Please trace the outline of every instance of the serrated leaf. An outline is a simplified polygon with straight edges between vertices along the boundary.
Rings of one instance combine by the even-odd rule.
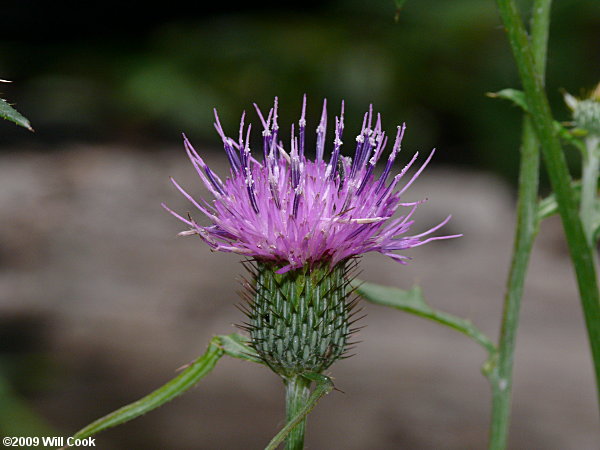
[[[498,98],[508,100],[525,111],[525,112],[529,112],[528,106],[526,100],[524,92],[522,91],[510,88],[508,88],[499,91],[485,94],[489,97],[494,98]]]
[[[275,450],[286,438],[289,434],[298,424],[302,422],[323,396],[329,393],[335,388],[330,378],[324,375],[316,373],[308,373],[303,375],[304,377],[316,382],[316,386],[303,408],[298,413],[293,419],[289,421],[275,437],[270,441],[265,450]]]
[[[33,132],[33,129],[30,124],[29,120],[22,115],[8,103],[4,100],[0,98],[0,117],[4,119],[8,120]]]
[[[442,324],[458,331],[473,339],[479,344],[489,353],[490,357],[496,353],[496,348],[491,340],[468,320],[437,310],[429,306],[425,301],[421,288],[416,286],[409,290],[403,290],[398,288],[379,285],[373,283],[361,282],[356,280],[352,283],[356,288],[356,292],[365,299],[376,304],[401,310]]]

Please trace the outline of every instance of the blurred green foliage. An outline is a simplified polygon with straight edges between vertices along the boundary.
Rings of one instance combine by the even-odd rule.
[[[212,107],[218,107],[226,129],[235,132],[242,109],[250,110],[252,101],[268,106],[276,94],[282,99],[281,124],[297,119],[303,92],[309,95],[309,127],[315,124],[323,96],[328,98],[331,111],[338,111],[340,99],[346,99],[347,133],[353,136],[362,114],[371,101],[383,115],[387,130],[404,121],[409,125],[405,148],[426,150],[438,146],[437,161],[476,165],[512,177],[516,172],[520,112],[505,103],[486,98],[484,93],[510,87],[518,88],[518,78],[493,1],[461,0],[450,2],[423,0],[406,2],[395,23],[396,4],[391,0],[372,2],[349,0],[308,4],[306,10],[267,3],[253,8],[237,7],[235,2],[211,10],[167,15],[164,20],[155,18],[146,24],[132,18],[130,33],[120,28],[111,34],[111,21],[99,23],[106,28],[102,34],[82,33],[81,25],[72,36],[41,42],[6,39],[0,43],[0,75],[15,80],[20,87],[18,106],[39,126],[36,138],[57,141],[80,139],[108,140],[129,139],[142,143],[161,138],[175,143],[183,130],[197,143],[218,143],[212,128]],[[572,92],[595,85],[598,72],[590,61],[598,61],[600,18],[600,2],[572,0],[555,2],[552,20],[548,77],[549,93],[559,119],[568,117],[560,96],[560,87]]]
[[[47,331],[45,322],[35,315],[14,316],[4,313],[0,319],[0,436],[43,436],[58,435],[40,414],[38,410],[29,404],[31,398],[38,396],[52,388],[56,380],[55,373],[48,355],[48,351],[46,335]]]

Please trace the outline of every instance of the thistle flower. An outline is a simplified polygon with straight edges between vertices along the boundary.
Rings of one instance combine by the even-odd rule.
[[[329,158],[325,157],[327,122],[327,105],[325,100],[316,134],[316,159],[309,159],[306,154],[306,97],[304,97],[301,116],[297,128],[292,124],[290,144],[287,148],[280,139],[277,98],[266,116],[254,105],[262,126],[262,162],[250,150],[251,125],[245,126],[245,113],[242,117],[237,140],[226,136],[215,109],[215,127],[221,139],[231,167],[229,176],[224,181],[210,169],[184,135],[184,142],[187,153],[199,176],[214,197],[212,203],[197,201],[174,180],[173,184],[212,224],[203,226],[190,216],[185,217],[164,206],[172,214],[189,227],[179,235],[197,235],[215,251],[238,253],[255,262],[248,288],[248,328],[254,346],[265,362],[284,377],[308,371],[321,372],[344,353],[351,332],[349,320],[354,302],[348,301],[348,261],[368,252],[379,252],[404,265],[409,258],[396,252],[419,246],[435,240],[457,237],[431,235],[450,220],[450,216],[425,232],[410,234],[414,213],[422,201],[402,202],[401,197],[419,176],[432,158],[434,151],[407,181],[397,189],[402,179],[418,158],[418,152],[401,171],[390,179],[394,161],[399,153],[406,126],[399,126],[382,173],[375,175],[375,166],[385,153],[388,138],[382,128],[380,114],[374,115],[372,106],[364,116],[361,130],[356,139],[353,159],[341,154],[344,125],[344,104],[335,120],[332,149]],[[396,218],[392,218],[400,207],[406,212]]]
[[[388,139],[382,128],[379,113],[374,124],[372,107],[365,115],[361,132],[357,135],[354,158],[341,156],[344,110],[335,121],[333,150],[328,161],[324,159],[327,122],[326,101],[317,130],[316,157],[313,161],[305,155],[306,120],[305,115],[306,97],[296,137],[292,124],[292,137],[288,151],[280,140],[276,100],[266,119],[255,104],[256,110],[262,123],[263,162],[257,161],[250,150],[250,125],[245,127],[243,114],[237,141],[226,136],[215,111],[215,127],[221,138],[231,167],[230,177],[223,181],[208,166],[184,136],[186,151],[199,176],[214,197],[212,204],[196,201],[176,181],[172,180],[177,189],[213,223],[209,227],[166,209],[190,228],[181,235],[198,234],[213,250],[236,253],[264,262],[268,261],[280,265],[279,273],[326,262],[333,266],[341,261],[370,252],[379,252],[403,264],[409,258],[394,252],[422,245],[434,240],[451,238],[457,236],[429,236],[448,222],[450,216],[434,227],[419,234],[407,235],[413,223],[412,216],[420,202],[401,202],[401,197],[417,178],[432,158],[434,150],[401,189],[394,191],[402,178],[417,160],[417,152],[404,168],[388,182],[406,127],[399,126],[382,175],[375,176],[374,166],[383,155]],[[399,207],[409,208],[407,212],[396,219],[391,219]]]

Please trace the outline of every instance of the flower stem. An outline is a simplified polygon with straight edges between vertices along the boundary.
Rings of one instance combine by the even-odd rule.
[[[501,329],[498,347],[498,357],[496,365],[490,376],[493,391],[489,449],[500,450],[506,448],[510,418],[513,364],[520,309],[524,283],[534,241],[538,231],[537,206],[540,158],[539,153],[539,143],[530,117],[526,114],[523,121],[517,212],[517,220],[512,260],[507,283]],[[549,24],[549,17],[551,0],[535,0],[531,25],[532,43],[537,71],[543,81],[544,76]]]
[[[286,421],[289,422],[293,420],[306,405],[310,395],[310,389],[311,381],[299,375],[285,379],[286,393]],[[304,449],[305,420],[303,420],[290,432],[286,441],[286,450],[300,450]]]
[[[497,364],[490,377],[493,392],[492,407],[492,415],[490,433],[490,449],[497,450],[506,448],[510,418],[510,409],[512,386],[512,373],[516,336],[519,320],[519,315],[524,283],[531,252],[538,228],[537,223],[537,203],[539,162],[538,143],[530,119],[526,117],[523,122],[523,131],[521,151],[522,155],[519,182],[519,194],[517,208],[517,226],[512,260],[507,284],[499,343]]]
[[[551,112],[540,75],[535,66],[534,55],[519,12],[515,0],[496,0],[508,37],[519,72],[526,98],[532,123],[541,145],[545,164],[557,202],[577,280],[583,311],[585,318],[596,374],[596,384],[600,386],[600,312],[600,296],[594,259],[594,252],[586,236],[582,222],[579,216],[579,209],[571,184],[571,179],[559,139],[555,132]]]

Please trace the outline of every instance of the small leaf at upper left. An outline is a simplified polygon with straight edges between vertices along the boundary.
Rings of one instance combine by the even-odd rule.
[[[8,120],[33,132],[33,130],[28,119],[26,118],[10,105],[9,103],[2,99],[0,99],[0,117],[6,120]],[[0,82],[6,82],[6,80],[0,80]]]

